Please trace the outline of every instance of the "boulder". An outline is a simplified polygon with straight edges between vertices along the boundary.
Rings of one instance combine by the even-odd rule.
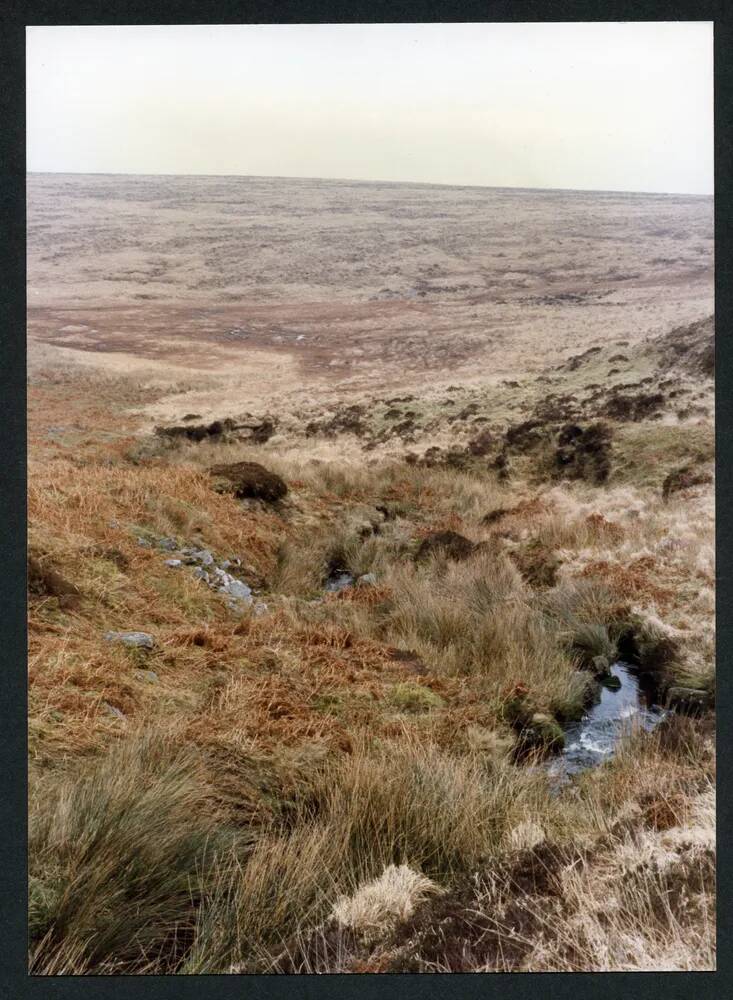
[[[209,473],[218,481],[217,486],[224,491],[233,492],[236,497],[258,499],[268,502],[277,502],[286,496],[288,489],[282,478],[258,463],[245,461],[236,463],[216,465],[210,468]]]
[[[136,631],[110,631],[105,634],[105,640],[113,642],[120,643],[133,648],[147,649],[152,650],[155,645],[155,641],[152,635],[144,632]]]

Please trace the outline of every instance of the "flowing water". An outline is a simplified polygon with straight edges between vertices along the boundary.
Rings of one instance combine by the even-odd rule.
[[[581,719],[567,726],[565,730],[566,743],[563,752],[548,763],[550,773],[559,777],[569,776],[601,763],[612,755],[622,737],[637,728],[650,732],[665,716],[665,711],[653,702],[651,693],[643,688],[637,676],[629,665],[619,661],[612,666],[613,686],[602,686],[599,701],[588,708]]]

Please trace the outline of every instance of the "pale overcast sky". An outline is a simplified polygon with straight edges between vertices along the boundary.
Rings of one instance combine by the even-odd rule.
[[[303,25],[43,27],[27,28],[28,170],[33,171],[214,174],[317,177],[475,185],[703,193],[713,191],[713,30],[711,21],[653,23]]]

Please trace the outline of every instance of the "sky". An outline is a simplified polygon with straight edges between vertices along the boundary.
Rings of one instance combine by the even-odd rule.
[[[713,22],[512,23],[428,24],[121,26],[28,27],[27,32],[27,165],[29,171],[315,177],[469,185],[710,194],[713,190]]]

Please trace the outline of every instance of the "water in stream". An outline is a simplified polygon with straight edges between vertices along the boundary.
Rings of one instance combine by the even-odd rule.
[[[651,731],[661,720],[666,712],[652,702],[650,694],[641,687],[638,677],[626,663],[618,662],[611,667],[611,672],[618,682],[616,687],[602,687],[599,701],[587,709],[582,718],[565,729],[565,748],[562,753],[548,762],[548,769],[552,775],[562,778],[602,763],[612,755],[620,739],[635,728]]]

